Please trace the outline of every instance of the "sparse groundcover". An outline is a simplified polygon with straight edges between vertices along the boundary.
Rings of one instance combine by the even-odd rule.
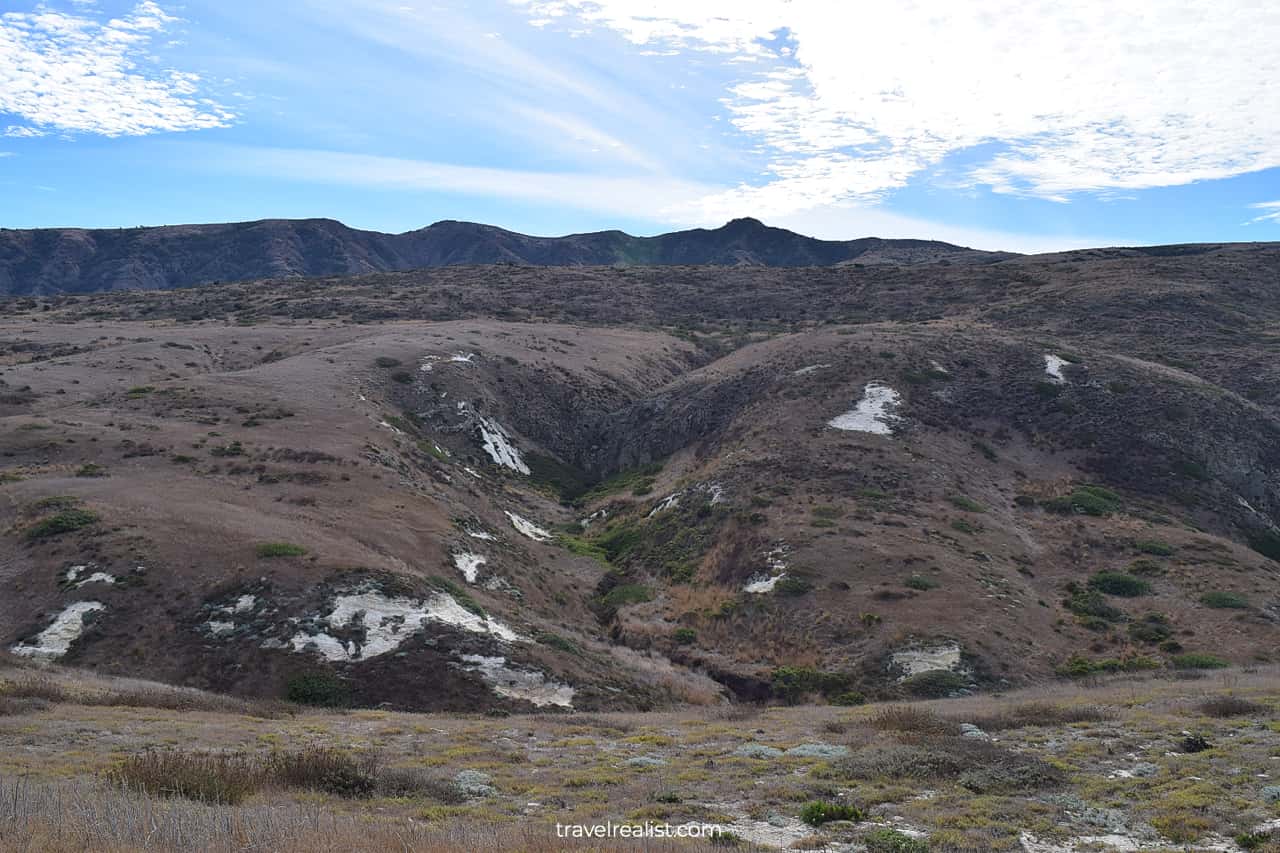
[[[1137,672],[1160,669],[1162,665],[1158,659],[1144,655],[1130,655],[1120,658],[1089,658],[1078,654],[1072,656],[1058,668],[1058,674],[1073,678],[1078,678],[1102,674],[1125,672]]]
[[[93,478],[106,477],[108,473],[107,469],[102,465],[95,463],[86,463],[76,470],[76,477],[87,478]]]
[[[956,507],[965,511],[977,513],[985,513],[986,509],[982,504],[964,495],[951,495],[948,500]]]
[[[1176,550],[1173,546],[1166,542],[1159,540],[1142,540],[1135,543],[1135,549],[1143,553],[1158,556],[1171,556]]]

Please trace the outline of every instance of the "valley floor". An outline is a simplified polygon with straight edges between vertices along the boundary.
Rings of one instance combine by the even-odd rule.
[[[1192,679],[1125,677],[1087,683],[1059,683],[1002,694],[898,705],[770,707],[723,706],[644,714],[453,715],[299,709],[60,669],[0,665],[0,851],[233,850],[609,850],[792,849],[918,853],[922,851],[1275,850],[1271,829],[1280,827],[1280,668],[1224,672]],[[715,824],[732,834],[716,841],[574,841],[563,827],[609,823]]]

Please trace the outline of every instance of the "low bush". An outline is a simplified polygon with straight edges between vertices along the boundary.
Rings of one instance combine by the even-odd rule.
[[[968,679],[958,673],[947,670],[931,670],[907,677],[902,683],[903,688],[911,695],[922,698],[942,698],[964,688],[968,683]]]
[[[696,642],[697,638],[697,634],[694,629],[685,627],[676,629],[672,634],[672,638],[674,642],[680,645],[690,645]]]
[[[1110,719],[1113,715],[1100,706],[1088,705],[1066,706],[1043,702],[1033,702],[1020,704],[993,714],[975,717],[966,717],[964,721],[970,722],[984,731],[990,732],[1008,730],[1034,726],[1054,727],[1083,722],[1098,722]]]
[[[800,818],[803,822],[815,827],[834,821],[860,821],[865,817],[865,813],[856,806],[844,804],[820,801],[808,802],[801,810]]]
[[[929,843],[925,840],[907,835],[899,831],[887,828],[879,828],[862,837],[862,841],[868,853],[929,853]]]
[[[1280,561],[1280,531],[1268,530],[1251,536],[1248,540],[1249,546],[1255,551],[1273,560]]]
[[[1165,542],[1157,540],[1144,540],[1136,542],[1134,547],[1140,552],[1157,556],[1171,556],[1175,550],[1173,546]]]
[[[1170,658],[1170,664],[1174,669],[1191,670],[1218,669],[1229,667],[1229,662],[1212,654],[1202,653],[1184,653]]]
[[[939,716],[931,711],[909,705],[890,705],[878,711],[868,722],[872,728],[887,731],[933,734],[952,734],[959,731],[956,724]]]
[[[941,583],[933,578],[919,575],[913,575],[904,580],[904,585],[909,588],[921,591],[927,591],[937,588]]]
[[[787,575],[776,582],[773,589],[775,594],[792,597],[797,597],[810,592],[813,588],[813,583],[806,578],[795,575]]]
[[[387,356],[380,356],[375,359],[376,366],[386,369],[397,367],[401,365],[401,360]]]
[[[263,558],[292,557],[306,555],[306,548],[292,543],[276,542],[269,542],[256,545],[256,552],[258,557]]]
[[[1122,506],[1121,497],[1114,492],[1099,486],[1088,485],[1077,487],[1068,495],[1057,497],[1042,501],[1041,505],[1049,511],[1090,515],[1099,517],[1109,515],[1120,510]]]
[[[204,803],[231,805],[237,804],[257,791],[266,779],[261,760],[241,754],[228,753],[190,752],[175,750],[150,750],[125,759],[105,774],[108,780],[129,790],[159,797],[179,797]]]
[[[950,735],[912,735],[908,743],[875,743],[834,764],[834,772],[854,780],[911,779],[927,782],[956,782],[966,789],[983,794],[1015,793],[1019,794],[1060,785],[1065,781],[1065,773],[1034,755],[1012,751],[991,741]]]
[[[827,696],[844,693],[847,689],[852,678],[844,673],[828,672],[805,666],[786,666],[775,668],[771,674],[771,686],[774,694],[788,703],[798,702],[806,696],[816,694]]]
[[[638,584],[624,584],[615,587],[602,597],[601,602],[606,608],[615,609],[626,605],[646,602],[652,599],[652,592],[648,587]]]
[[[38,540],[50,538],[87,527],[97,522],[99,518],[97,514],[91,511],[77,508],[64,510],[41,520],[27,528],[25,535],[28,540]]]
[[[965,511],[977,513],[985,513],[986,509],[983,505],[964,495],[953,495],[947,499],[956,507]]]
[[[1204,715],[1219,718],[1227,718],[1237,716],[1249,716],[1260,717],[1268,713],[1267,707],[1259,703],[1233,696],[1217,696],[1205,700],[1197,706],[1197,710]]]
[[[1247,599],[1236,593],[1221,591],[1214,591],[1202,595],[1200,599],[1201,603],[1208,607],[1222,609],[1245,609],[1249,607]]]
[[[350,691],[348,685],[338,676],[330,672],[317,671],[296,674],[286,682],[285,696],[290,702],[319,707],[346,707],[350,702]]]
[[[1090,588],[1095,589],[1105,594],[1121,597],[1135,597],[1148,594],[1151,590],[1151,584],[1135,576],[1120,572],[1103,571],[1097,573],[1090,578],[1088,584]]]
[[[1144,655],[1132,655],[1121,658],[1088,659],[1081,655],[1074,655],[1056,669],[1058,674],[1073,678],[1087,677],[1094,675],[1125,672],[1135,672],[1155,670],[1161,667],[1160,661]]]
[[[1155,613],[1149,613],[1129,624],[1129,635],[1135,642],[1158,643],[1166,641],[1172,636],[1173,628],[1168,619],[1163,614]]]
[[[86,463],[77,470],[75,476],[82,478],[95,478],[106,477],[108,474],[106,467],[96,463]]]

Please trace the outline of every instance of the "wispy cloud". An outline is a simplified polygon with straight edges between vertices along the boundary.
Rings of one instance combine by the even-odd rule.
[[[709,192],[713,188],[692,182],[648,176],[622,177],[584,173],[544,172],[466,166],[447,163],[330,151],[236,146],[209,145],[183,148],[187,155],[198,152],[202,167],[241,175],[384,190],[464,194],[562,205],[575,209],[630,216],[671,207]]]
[[[1193,0],[1144,0],[1119,7],[1108,0],[993,0],[983,3],[861,5],[795,0],[510,0],[527,11],[538,26],[607,28],[644,47],[699,51],[767,63],[767,68],[728,90],[725,103],[734,126],[762,142],[770,163],[759,179],[697,202],[707,211],[757,210],[765,214],[783,214],[843,201],[876,201],[932,167],[984,145],[996,151],[962,168],[964,186],[986,186],[997,192],[1066,201],[1079,192],[1108,193],[1187,184],[1280,166],[1280,54],[1280,5],[1243,2],[1203,3]]]
[[[1257,202],[1248,206],[1252,209],[1264,211],[1264,212],[1245,222],[1245,225],[1268,221],[1280,223],[1280,201]]]
[[[23,118],[29,124],[8,126],[5,136],[40,136],[52,131],[120,136],[227,126],[236,116],[199,94],[200,78],[192,73],[157,66],[149,55],[150,41],[177,20],[151,0],[143,0],[127,16],[104,20],[92,15],[92,3],[79,3],[84,14],[59,13],[39,4],[31,13],[9,12],[0,15],[0,112]]]

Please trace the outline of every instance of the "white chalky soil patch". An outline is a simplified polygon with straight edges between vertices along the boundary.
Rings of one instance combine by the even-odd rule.
[[[514,446],[501,426],[494,420],[487,418],[480,418],[480,429],[483,448],[495,463],[501,466],[510,468],[520,473],[527,475],[532,472],[524,461],[518,449]]]
[[[803,376],[808,375],[817,371],[831,367],[831,365],[827,363],[822,363],[803,367],[793,371],[793,375],[798,376]]]
[[[752,594],[765,594],[773,591],[777,583],[785,577],[788,566],[785,558],[788,548],[784,545],[771,550],[766,556],[769,572],[748,578],[748,583],[744,586],[743,591]]]
[[[1053,383],[1064,384],[1068,381],[1062,370],[1071,363],[1057,355],[1045,353],[1043,357],[1045,365],[1045,371]]]
[[[904,679],[929,671],[942,670],[959,670],[961,662],[961,647],[953,642],[932,646],[905,650],[893,653],[892,662],[905,671]]]
[[[466,670],[478,672],[496,694],[508,698],[528,701],[539,707],[550,705],[571,708],[575,689],[565,684],[549,680],[541,672],[517,669],[508,666],[505,658],[500,656],[463,655],[462,659],[468,664]]]
[[[504,511],[508,517],[514,529],[526,537],[540,542],[552,540],[552,535],[549,531],[518,515],[509,511]]]
[[[896,413],[901,401],[900,394],[889,386],[876,382],[872,382],[865,385],[863,396],[854,409],[829,421],[828,425],[834,428],[847,431],[857,431],[890,436],[894,423],[900,419]]]
[[[257,597],[251,594],[246,594],[238,597],[232,609],[232,613],[240,614],[252,611],[257,606]]]
[[[448,361],[452,363],[457,363],[470,364],[474,363],[475,355],[474,353],[455,353],[449,357]]]
[[[467,536],[485,541],[495,541],[497,537],[493,534],[483,529],[469,528],[463,528]]]
[[[365,642],[344,641],[324,632],[313,634],[299,632],[290,639],[290,644],[296,652],[312,648],[330,660],[366,660],[394,650],[428,622],[437,622],[474,633],[487,634],[506,641],[524,641],[517,633],[495,619],[478,615],[461,606],[451,595],[441,592],[434,593],[424,601],[401,597],[390,597],[374,591],[347,593],[336,598],[333,609],[323,620],[332,628],[359,627],[364,629]]]
[[[94,601],[72,603],[55,617],[51,624],[47,627],[29,644],[21,643],[10,647],[10,651],[15,655],[45,660],[53,660],[61,657],[67,653],[74,642],[82,635],[85,624],[85,618],[88,614],[106,609],[104,604]]]
[[[647,514],[646,518],[651,518],[660,513],[678,506],[682,493],[676,492],[666,497]]]
[[[484,556],[471,553],[453,553],[453,560],[456,567],[468,583],[475,583],[481,566],[488,562]]]

